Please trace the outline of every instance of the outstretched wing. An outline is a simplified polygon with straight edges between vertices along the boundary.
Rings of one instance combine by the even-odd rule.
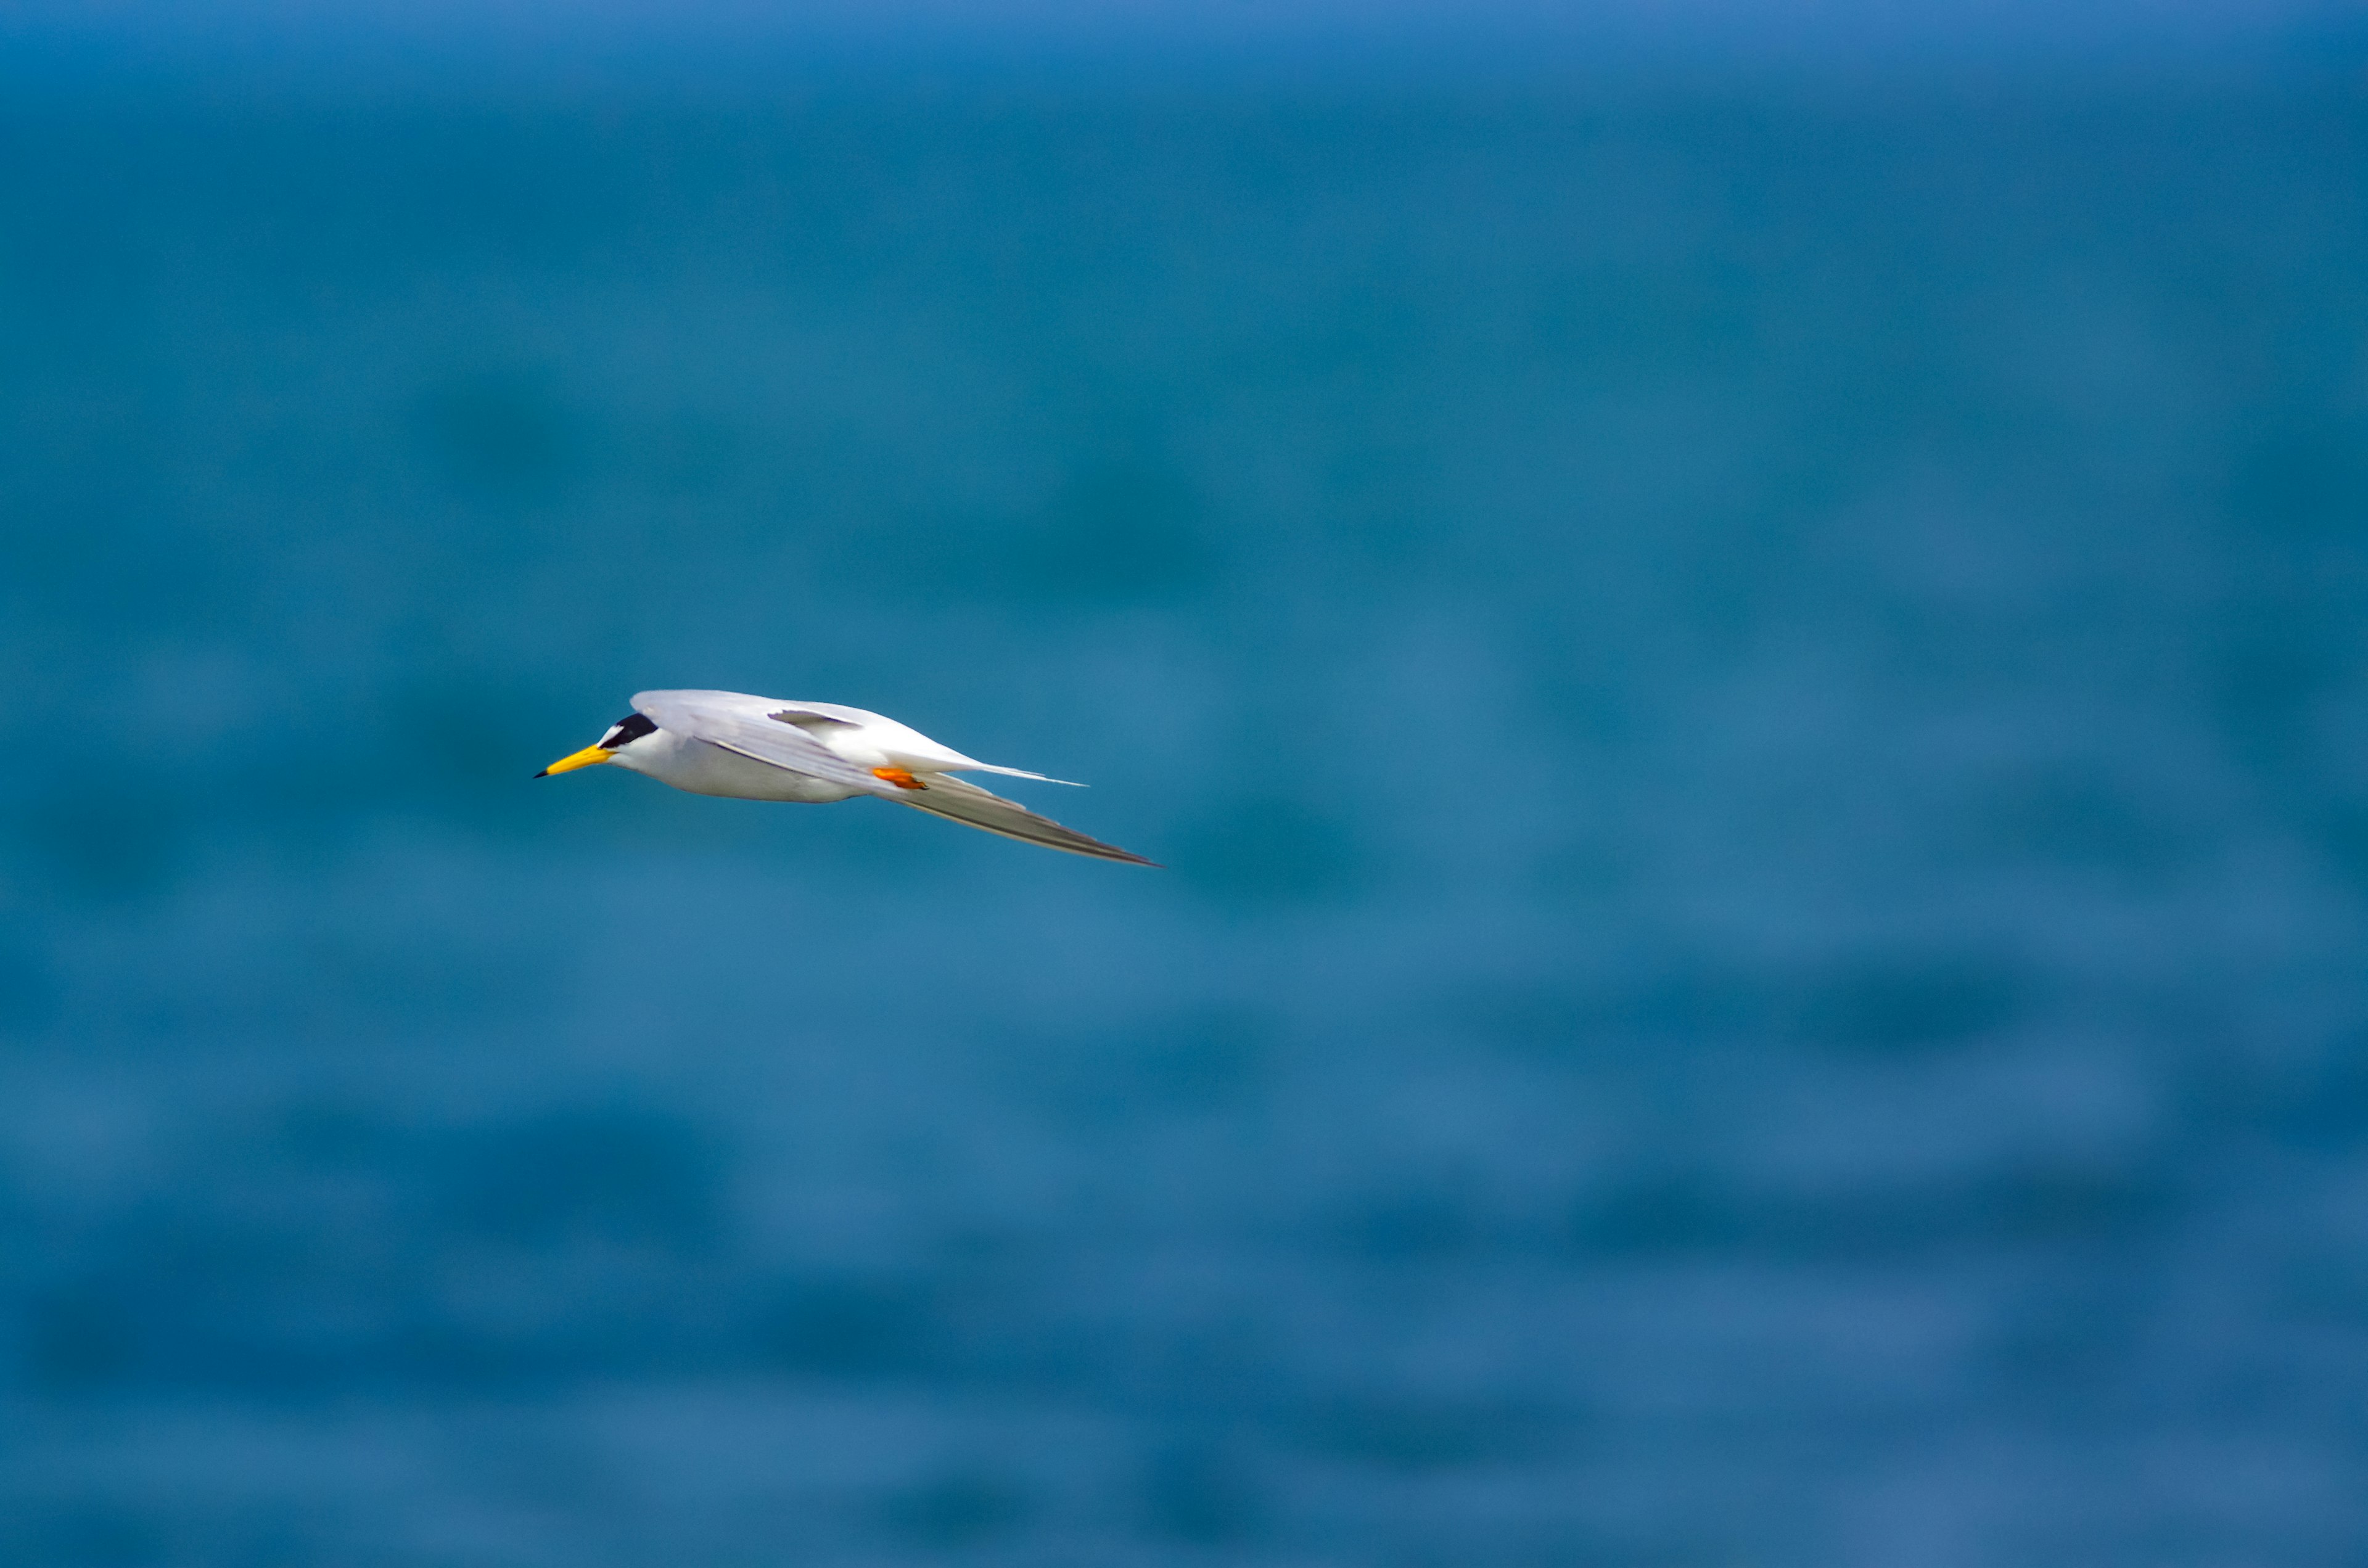
[[[1026,810],[1017,803],[965,781],[940,773],[928,775],[918,790],[891,790],[885,793],[899,802],[994,833],[1069,853],[1153,867],[1157,863],[1098,840]]]
[[[768,765],[871,794],[897,797],[903,791],[821,744],[804,727],[773,719],[764,711],[765,702],[733,694],[693,691],[654,691],[635,694],[632,706],[668,731],[691,737]]]
[[[973,770],[1077,787],[1073,782],[1026,770],[982,762],[953,750],[885,716],[871,711],[828,703],[785,701],[767,703],[767,716],[826,740],[836,732],[855,731],[872,743],[896,765],[918,772]]]

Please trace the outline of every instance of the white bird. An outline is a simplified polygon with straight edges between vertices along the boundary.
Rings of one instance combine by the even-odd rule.
[[[1017,803],[950,775],[958,771],[976,771],[1063,784],[1043,775],[978,762],[878,713],[836,704],[785,700],[727,691],[665,690],[635,694],[632,713],[610,727],[598,742],[549,765],[536,778],[610,762],[691,793],[764,801],[824,803],[864,794],[892,800],[996,834],[1072,853],[1142,865],[1156,863],[1030,812]]]

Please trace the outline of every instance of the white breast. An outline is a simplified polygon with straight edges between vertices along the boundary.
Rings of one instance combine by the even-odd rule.
[[[805,776],[661,729],[616,753],[613,763],[686,791],[712,796],[775,801],[822,802],[842,800],[860,792],[846,786]]]

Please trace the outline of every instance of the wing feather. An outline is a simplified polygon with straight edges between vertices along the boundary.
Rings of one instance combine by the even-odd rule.
[[[1065,852],[1133,864],[1154,866],[1157,863],[1066,827],[981,788],[941,773],[926,776],[925,788],[916,790],[893,790],[887,795],[902,803],[993,833]]]

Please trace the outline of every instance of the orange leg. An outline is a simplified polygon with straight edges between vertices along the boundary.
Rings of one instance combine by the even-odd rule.
[[[928,787],[906,769],[894,767],[882,767],[871,770],[874,776],[897,787],[907,790],[922,790]]]

